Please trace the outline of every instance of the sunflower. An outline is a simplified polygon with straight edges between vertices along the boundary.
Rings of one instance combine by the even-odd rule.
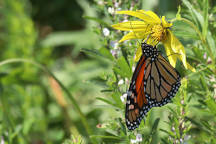
[[[122,37],[122,39],[118,42],[122,42],[126,40],[135,39],[141,39],[146,40],[147,43],[154,46],[159,42],[162,42],[165,48],[170,64],[175,68],[177,59],[180,59],[186,69],[190,69],[191,71],[195,72],[195,68],[194,68],[189,64],[188,64],[186,60],[186,56],[184,47],[181,43],[174,35],[170,29],[169,29],[173,24],[166,21],[165,16],[162,16],[162,18],[159,18],[155,13],[151,11],[138,10],[136,11],[118,11],[117,14],[124,14],[136,17],[144,21],[129,21],[116,24],[112,25],[113,28],[124,31],[129,31],[129,33]],[[139,46],[135,58],[135,62],[136,60],[137,62],[142,54],[141,46]]]

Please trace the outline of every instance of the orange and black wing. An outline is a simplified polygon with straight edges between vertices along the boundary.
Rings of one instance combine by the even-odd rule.
[[[151,58],[144,58],[146,57],[142,55],[139,61],[136,66],[129,89],[127,93],[126,110],[125,114],[126,120],[126,124],[129,130],[133,130],[138,127],[142,119],[147,112],[148,111],[144,111],[144,109],[148,109],[148,102],[145,94],[144,87],[144,80],[143,82],[144,76],[144,72],[147,65],[149,65],[150,59]]]
[[[125,111],[126,124],[129,130],[133,130],[138,127],[141,121],[149,110],[153,107],[155,107],[162,106],[166,104],[170,101],[172,97],[174,97],[180,86],[180,77],[179,73],[174,69],[164,57],[159,54],[157,58],[155,60],[151,60],[151,57],[146,58],[143,54],[142,56],[137,64],[135,71],[133,75],[131,83],[129,89],[127,93],[126,112]]]
[[[144,72],[144,88],[145,94],[147,98],[150,108],[153,107],[159,107],[164,105],[170,102],[171,98],[173,98],[177,92],[181,84],[180,81],[180,76],[176,69],[172,67],[168,61],[161,55],[159,54],[156,60],[150,63],[146,68]]]

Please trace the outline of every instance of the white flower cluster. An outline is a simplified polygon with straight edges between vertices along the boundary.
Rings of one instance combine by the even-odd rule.
[[[120,98],[122,102],[125,102],[127,97],[127,93],[126,93],[124,94],[120,97]]]
[[[105,37],[109,36],[110,32],[108,28],[103,28],[103,32],[104,36],[107,36]]]
[[[136,137],[136,139],[131,139],[130,143],[131,141],[131,144],[135,144],[141,142],[142,142],[142,135],[141,134],[137,134]]]
[[[0,144],[5,144],[3,137],[2,136]]]

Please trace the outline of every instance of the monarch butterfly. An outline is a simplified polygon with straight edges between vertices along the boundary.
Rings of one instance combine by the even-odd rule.
[[[165,58],[157,51],[156,47],[143,42],[141,45],[142,49],[142,55],[139,61],[136,66],[135,70],[133,74],[129,89],[127,93],[126,110],[125,115],[127,128],[130,130],[136,129],[139,125],[141,121],[147,113],[152,107],[159,107],[164,105],[168,103],[175,95],[181,85],[180,80],[180,75],[175,68],[173,68]]]

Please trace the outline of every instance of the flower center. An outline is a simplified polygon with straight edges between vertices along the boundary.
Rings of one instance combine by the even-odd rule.
[[[156,25],[154,25],[151,30],[152,31],[151,35],[153,39],[157,40],[158,42],[164,40],[165,38],[165,33],[166,29],[160,24]]]

